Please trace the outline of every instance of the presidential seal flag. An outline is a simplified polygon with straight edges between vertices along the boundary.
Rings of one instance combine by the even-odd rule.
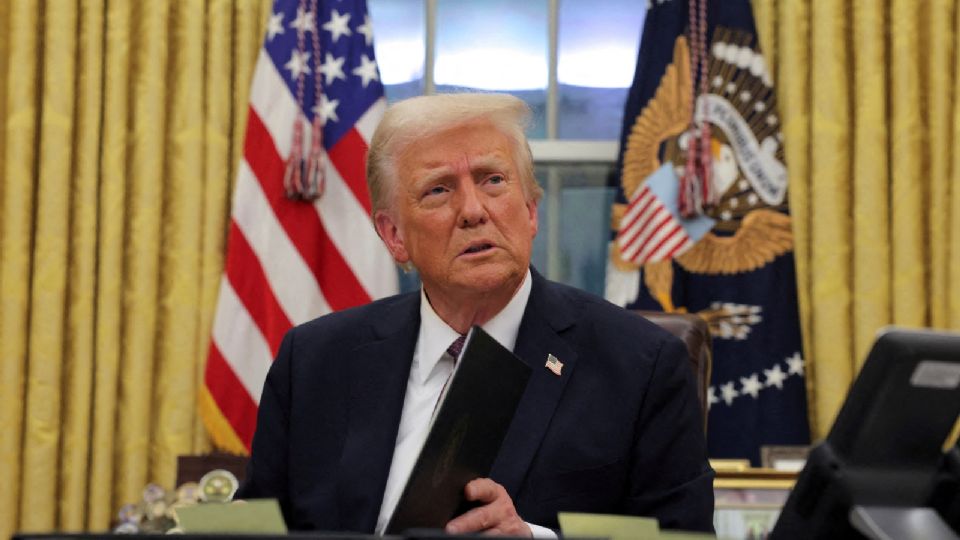
[[[265,377],[284,334],[293,326],[330,312],[354,306],[398,292],[397,275],[393,261],[377,236],[370,217],[371,205],[365,179],[365,157],[369,141],[386,105],[373,49],[372,26],[363,0],[275,0],[252,82],[242,161],[238,171],[229,228],[226,261],[216,309],[200,401],[201,414],[217,448],[246,454],[252,441],[258,405]]]
[[[612,236],[606,288],[608,299],[627,307],[696,313],[708,321],[713,338],[714,360],[709,396],[708,443],[712,458],[749,458],[757,465],[761,445],[808,444],[809,436],[793,254],[793,243],[782,135],[773,80],[761,52],[749,0],[653,0],[647,13],[635,75],[624,117],[616,201],[612,209]]]

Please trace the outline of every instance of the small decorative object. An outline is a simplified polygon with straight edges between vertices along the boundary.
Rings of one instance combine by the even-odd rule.
[[[183,534],[176,517],[176,509],[203,503],[229,503],[239,486],[239,481],[231,472],[221,469],[217,469],[205,474],[199,482],[187,482],[181,485],[174,491],[168,491],[156,484],[148,484],[143,490],[141,500],[136,503],[122,505],[117,515],[118,521],[112,531],[117,534]]]
[[[135,526],[139,524],[143,516],[141,511],[138,505],[130,504],[125,504],[118,512],[119,523],[130,523]]]
[[[199,497],[202,502],[230,502],[239,486],[239,483],[235,475],[228,471],[223,469],[216,469],[204,475],[201,479],[199,485]]]
[[[198,482],[186,482],[176,489],[177,501],[192,503],[196,503],[200,501],[200,488]]]
[[[112,531],[116,534],[135,534],[139,532],[138,526],[132,523],[126,522],[122,522]]]
[[[143,491],[142,496],[143,501],[149,504],[155,503],[164,500],[166,496],[166,491],[161,487],[152,483],[146,486]]]

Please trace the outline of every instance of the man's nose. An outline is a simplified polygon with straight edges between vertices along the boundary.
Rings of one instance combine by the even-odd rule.
[[[486,208],[483,204],[482,195],[477,185],[471,179],[461,180],[460,214],[458,218],[460,227],[471,227],[485,222],[487,218]]]

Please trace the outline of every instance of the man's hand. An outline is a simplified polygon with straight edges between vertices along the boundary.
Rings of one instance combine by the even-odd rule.
[[[511,498],[503,486],[488,478],[478,478],[468,483],[464,489],[466,500],[482,502],[483,506],[475,508],[450,521],[445,528],[447,534],[462,534],[476,532],[481,532],[485,534],[524,537],[532,537],[532,532],[528,526],[517,513]]]

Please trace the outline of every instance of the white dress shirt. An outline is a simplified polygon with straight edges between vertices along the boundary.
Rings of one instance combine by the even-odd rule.
[[[438,317],[421,288],[420,327],[407,385],[395,448],[376,527],[377,534],[383,534],[402,493],[404,487],[427,436],[436,403],[454,367],[454,359],[445,351],[461,335]],[[523,282],[508,304],[482,327],[491,336],[510,351],[514,349],[521,321],[530,295],[532,278],[528,270]],[[535,537],[556,538],[552,530],[529,524]]]

